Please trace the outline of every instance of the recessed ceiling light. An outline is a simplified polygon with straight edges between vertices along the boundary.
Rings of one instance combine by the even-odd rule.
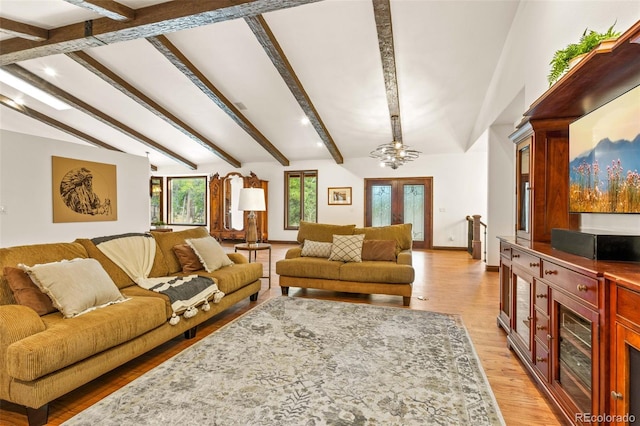
[[[306,126],[310,124],[310,121],[308,117],[304,116],[300,121],[302,125]]]
[[[46,74],[53,77],[57,75],[57,73],[54,68],[49,67],[45,67],[44,70],[45,74]]]
[[[58,110],[62,110],[71,109],[71,106],[61,101],[38,88],[24,81],[1,69],[0,70],[0,82],[7,84],[29,96],[42,102]]]

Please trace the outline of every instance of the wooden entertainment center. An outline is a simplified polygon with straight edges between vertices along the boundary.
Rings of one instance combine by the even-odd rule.
[[[569,124],[640,85],[640,20],[614,42],[601,44],[538,99],[525,114],[525,119],[511,137],[516,146],[516,236],[500,238],[500,309],[497,323],[506,331],[509,345],[568,423],[578,425],[606,424],[627,425],[640,420],[640,262],[629,262],[596,260],[554,249],[550,243],[553,228],[580,229],[580,215],[569,213]]]

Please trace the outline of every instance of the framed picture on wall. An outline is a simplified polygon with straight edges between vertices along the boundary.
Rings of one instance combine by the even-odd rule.
[[[76,222],[111,221],[117,221],[117,192],[116,169],[115,165],[94,162],[83,160],[52,156],[52,184],[53,206],[53,223]]]
[[[328,187],[328,205],[352,205],[352,187]]]

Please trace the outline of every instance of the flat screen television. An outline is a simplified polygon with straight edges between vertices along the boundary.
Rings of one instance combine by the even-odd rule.
[[[569,133],[570,213],[640,213],[640,85],[570,124]]]

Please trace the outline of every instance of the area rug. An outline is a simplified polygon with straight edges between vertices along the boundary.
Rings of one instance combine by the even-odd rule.
[[[63,425],[308,425],[505,425],[466,330],[458,316],[398,308],[288,297],[278,297],[265,302],[67,421]]]

